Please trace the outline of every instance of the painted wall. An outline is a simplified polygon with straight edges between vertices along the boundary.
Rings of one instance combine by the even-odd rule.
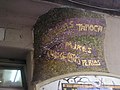
[[[0,41],[0,50],[1,48],[0,53],[0,57],[2,58],[6,58],[21,59],[25,59],[28,51],[29,51],[33,49],[32,45],[33,46],[32,31],[32,29],[28,27],[23,27],[25,28],[18,26],[17,28],[15,27],[10,28],[8,27],[1,27],[5,29],[4,38],[4,40]]]
[[[106,34],[105,39],[105,41],[104,45],[105,45],[104,47],[105,51],[105,55],[108,68],[111,74],[112,73],[120,75],[120,68],[119,70],[120,66],[119,64],[120,62],[120,56],[119,58],[120,54],[120,41],[119,43],[120,35],[120,17],[111,16],[109,15],[105,15],[107,26]]]

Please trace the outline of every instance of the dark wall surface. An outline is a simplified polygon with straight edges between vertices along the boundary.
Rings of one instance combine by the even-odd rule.
[[[103,12],[110,14],[116,15],[120,15],[120,0],[42,0],[45,1],[51,2],[55,3],[69,6],[72,7],[70,6],[74,7],[87,9],[92,10]]]

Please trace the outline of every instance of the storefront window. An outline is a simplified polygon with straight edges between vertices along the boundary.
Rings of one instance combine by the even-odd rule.
[[[1,69],[0,72],[0,87],[22,87],[22,81],[21,74],[21,70],[13,70],[5,69]]]

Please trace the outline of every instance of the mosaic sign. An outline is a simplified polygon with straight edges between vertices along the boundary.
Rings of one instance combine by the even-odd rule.
[[[102,50],[102,47],[99,45],[96,44],[103,44],[100,42],[102,42],[104,34],[104,30],[105,24],[104,20],[95,19],[83,18],[73,18],[68,20],[67,20],[60,24],[54,28],[50,29],[47,34],[43,35],[42,40],[43,38],[43,48],[45,52],[46,50],[46,55],[50,60],[52,59],[54,60],[67,62],[76,64],[79,67],[85,68],[89,67],[90,68],[94,67],[99,66],[101,67],[105,65],[104,61],[103,63],[102,60],[103,58],[102,53],[104,53],[98,50]],[[49,38],[49,42],[47,42],[48,39],[46,38]]]
[[[65,13],[60,13],[58,12],[64,12],[64,8],[61,9],[53,10],[44,15],[46,16],[46,18],[50,17],[50,16],[55,18],[49,18],[47,23],[47,19],[44,19],[45,17],[41,16],[38,20],[35,25],[34,31],[35,39],[35,44],[34,46],[35,50],[34,57],[35,63],[34,76],[34,80],[40,80],[42,81],[48,79],[52,77],[61,75],[74,72],[78,72],[93,71],[107,72],[106,64],[105,61],[104,56],[103,41],[104,43],[105,30],[106,24],[104,19],[101,15],[95,14],[91,12],[83,12],[82,9],[79,13],[81,14],[74,16],[69,16],[67,17]],[[66,12],[67,14],[72,13],[76,13],[74,9],[67,9],[68,11],[70,12]],[[64,16],[60,18],[59,16]],[[57,13],[58,13],[60,14],[58,16]],[[72,12],[69,11],[70,10],[72,10]],[[56,18],[56,20],[53,19]],[[88,15],[85,14],[87,13]]]

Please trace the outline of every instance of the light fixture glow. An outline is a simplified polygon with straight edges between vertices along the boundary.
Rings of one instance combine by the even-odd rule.
[[[11,73],[11,77],[10,78],[11,82],[14,82],[14,78],[15,80],[17,70],[12,70]]]

